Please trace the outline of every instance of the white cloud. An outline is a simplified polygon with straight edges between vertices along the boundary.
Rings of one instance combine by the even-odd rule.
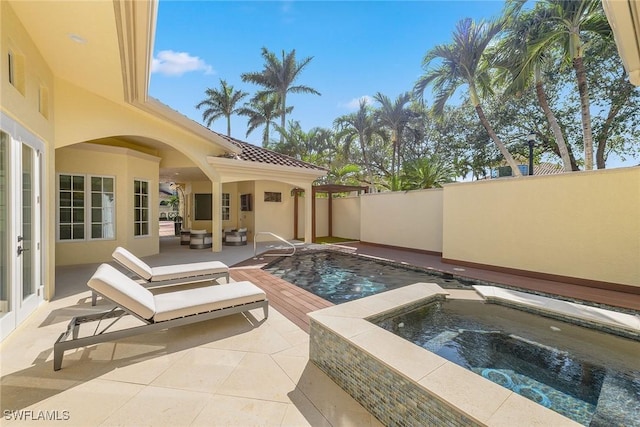
[[[155,58],[153,58],[151,70],[152,73],[159,73],[168,76],[180,76],[187,72],[202,71],[206,74],[214,74],[214,71],[211,65],[209,65],[203,60],[196,56],[192,56],[186,52],[175,52],[171,50],[159,51]]]
[[[358,98],[354,98],[346,103],[339,105],[342,107],[346,108],[350,110],[358,110],[359,108],[360,102],[361,100],[365,100],[366,104],[371,106],[374,102],[374,98],[368,95],[364,95]]]

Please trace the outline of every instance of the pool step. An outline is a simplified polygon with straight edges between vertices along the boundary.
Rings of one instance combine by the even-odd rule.
[[[607,374],[603,382],[596,409],[596,413],[591,424],[593,426],[607,426],[618,425],[628,427],[640,427],[640,402],[634,398],[634,391],[630,379],[626,379],[621,376],[615,375]]]
[[[428,350],[435,353],[441,349],[445,344],[453,339],[460,334],[458,332],[450,331],[446,331],[439,334],[435,337],[425,343],[424,347]]]

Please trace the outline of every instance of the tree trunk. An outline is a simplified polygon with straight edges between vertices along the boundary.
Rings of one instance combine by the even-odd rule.
[[[231,134],[231,128],[230,115],[226,117],[227,121],[227,136],[230,137],[231,137],[230,132]]]
[[[577,81],[580,98],[580,102],[582,122],[585,164],[585,170],[593,170],[593,140],[590,115],[590,106],[587,80],[582,57],[577,57],[573,59],[573,64],[576,74]]]
[[[281,127],[284,131],[285,128],[286,120],[286,92],[282,94],[280,94],[282,103],[281,126]],[[281,132],[280,140],[280,144],[284,143],[284,136]]]
[[[402,152],[401,154],[402,147],[402,143],[401,139],[402,135],[402,131],[396,134],[397,155],[397,172],[398,178],[400,175],[401,168],[401,164]]]
[[[268,145],[269,139],[269,135],[270,125],[268,120],[265,125],[265,129],[263,141],[263,145],[262,143],[263,148],[266,148]]]
[[[367,175],[370,183],[370,192],[374,192],[373,189],[374,184],[373,183],[373,175],[371,170],[371,166],[368,161],[366,153],[366,139],[363,133],[359,132],[358,136],[361,148],[363,158],[363,162],[365,166]]]
[[[505,159],[507,163],[512,169],[512,176],[521,177],[522,175],[515,161],[509,152],[506,147],[498,137],[486,118],[480,104],[478,104],[474,107],[481,122],[491,138],[498,148]]]
[[[392,137],[391,135],[392,141],[392,146],[393,150],[391,170],[392,174],[395,178],[396,186],[398,182],[399,177],[396,171],[396,167],[397,145],[397,138],[395,130],[392,130]],[[393,188],[393,190],[398,190],[398,188]]]
[[[567,147],[568,148],[569,156],[571,160],[571,163],[572,171],[579,171],[579,168],[571,147],[569,144]]]
[[[624,103],[628,98],[630,94],[634,89],[634,86],[625,82],[626,87],[619,97],[614,98],[613,102],[611,103],[609,112],[600,132],[596,136],[597,145],[596,154],[596,164],[598,169],[606,169],[606,157],[605,159],[606,145],[609,137],[609,133],[612,124],[615,118],[623,107]],[[615,102],[621,99],[622,99],[622,102]]]
[[[563,167],[565,172],[571,172],[572,170],[571,161],[565,140],[563,136],[562,131],[554,115],[549,106],[542,82],[538,80],[536,83],[536,92],[539,103],[542,109],[553,132],[560,156],[563,162]]]

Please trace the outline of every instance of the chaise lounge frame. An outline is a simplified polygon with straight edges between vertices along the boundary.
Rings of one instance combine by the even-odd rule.
[[[262,300],[248,303],[233,305],[206,312],[156,322],[153,318],[147,319],[126,308],[119,305],[101,292],[93,290],[104,298],[115,303],[116,307],[106,311],[73,317],[69,323],[65,332],[61,334],[54,344],[54,352],[53,369],[58,372],[61,368],[65,351],[95,344],[117,340],[128,337],[200,322],[261,308],[263,309],[264,316],[263,323],[268,317],[268,301],[266,297]],[[146,324],[116,331],[106,332],[109,328],[126,315],[132,315]],[[81,324],[95,321],[99,322],[92,335],[85,337],[79,337],[79,329]],[[100,322],[109,319],[116,319],[99,332]]]
[[[153,275],[154,269],[129,251],[121,247],[117,247],[112,254],[113,259],[126,270],[142,280],[148,285],[153,285],[153,287],[170,286],[182,284],[188,284],[196,282],[212,281],[224,277],[227,284],[230,281],[229,270],[226,265],[218,261],[202,262],[190,264],[176,264],[169,267],[184,267],[183,274],[174,273],[170,279],[158,279]],[[186,269],[190,266],[203,266],[209,264],[217,266],[212,268],[219,268],[226,267],[226,270],[217,272],[202,274]],[[93,290],[91,298],[91,305],[96,306],[98,293]]]

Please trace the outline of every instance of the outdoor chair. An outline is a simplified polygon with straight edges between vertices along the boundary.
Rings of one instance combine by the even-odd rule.
[[[225,234],[224,243],[227,246],[238,246],[247,244],[247,228],[239,228],[241,229],[229,231],[224,233]]]
[[[149,283],[156,285],[173,285],[185,282],[212,280],[222,277],[226,277],[226,282],[229,283],[229,269],[227,265],[219,261],[211,261],[182,264],[176,264],[165,266],[151,267],[139,258],[126,249],[121,247],[117,247],[112,254],[113,259],[119,264],[139,277]],[[96,305],[97,294],[93,291],[92,296],[92,305]]]
[[[113,309],[104,312],[74,317],[54,345],[54,371],[61,369],[64,351],[119,339],[131,336],[190,324],[259,308],[263,309],[264,319],[268,318],[268,302],[265,292],[252,283],[247,281],[192,288],[178,288],[174,291],[155,294],[108,264],[101,264],[88,282],[88,286],[95,292],[116,305]],[[107,332],[115,323],[126,315],[131,315],[142,321],[143,325]],[[79,337],[80,324],[98,321],[92,336]],[[100,321],[116,318],[99,332]]]

